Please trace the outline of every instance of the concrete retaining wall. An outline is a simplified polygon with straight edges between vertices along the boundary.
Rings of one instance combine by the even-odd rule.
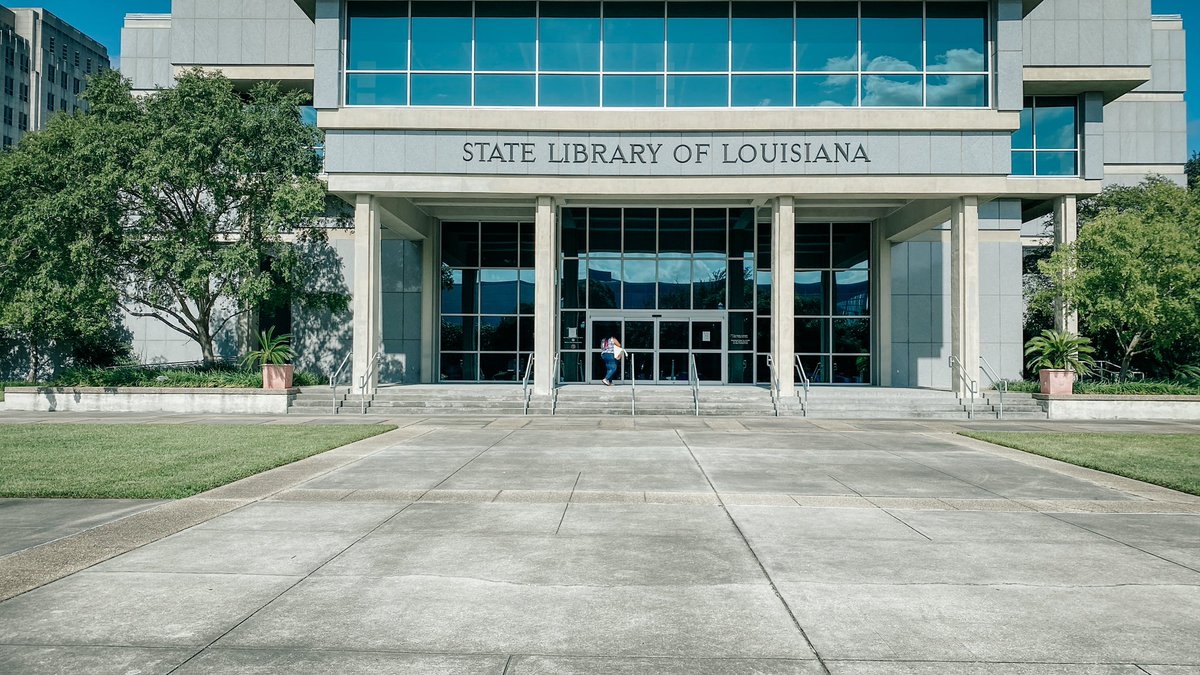
[[[1192,396],[1109,396],[1099,395],[1047,396],[1035,393],[1034,397],[1046,408],[1050,420],[1200,420],[1200,397]]]
[[[281,390],[198,388],[60,388],[12,387],[5,390],[5,410],[12,411],[52,412],[160,412],[183,413],[258,414],[282,415],[287,413],[289,394],[297,393],[297,389]]]

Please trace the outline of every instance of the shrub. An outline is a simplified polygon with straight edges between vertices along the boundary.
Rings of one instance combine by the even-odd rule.
[[[1029,340],[1025,346],[1025,355],[1028,359],[1026,366],[1029,371],[1036,372],[1041,369],[1062,369],[1071,370],[1081,375],[1088,375],[1096,361],[1092,355],[1094,351],[1088,338],[1057,330],[1044,330],[1041,334]]]

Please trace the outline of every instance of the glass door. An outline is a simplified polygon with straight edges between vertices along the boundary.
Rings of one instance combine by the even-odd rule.
[[[724,347],[725,316],[698,318],[684,316],[671,316],[664,314],[617,317],[596,316],[591,319],[588,333],[594,343],[589,346],[590,382],[600,382],[607,374],[600,348],[602,341],[609,337],[616,337],[633,357],[620,361],[613,381],[627,381],[635,377],[639,383],[658,384],[687,384],[689,380],[689,357],[694,354],[700,383],[723,384],[726,358]]]

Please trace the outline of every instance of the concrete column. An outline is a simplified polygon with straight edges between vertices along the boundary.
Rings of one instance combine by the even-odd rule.
[[[1077,217],[1077,204],[1075,195],[1065,195],[1054,200],[1054,224],[1055,250],[1074,243],[1077,237],[1078,228]],[[1078,335],[1078,313],[1068,307],[1061,297],[1055,299],[1054,308],[1056,329]]]
[[[979,231],[978,198],[971,196],[956,200],[952,208],[951,229],[951,296],[952,353],[963,366],[968,377],[978,383],[980,368],[979,287]],[[952,390],[961,395],[967,394],[966,387],[957,374],[952,372]]]
[[[558,234],[553,197],[542,196],[537,198],[535,218],[535,261],[534,386],[534,393],[538,395],[550,395],[556,381],[554,358],[557,348],[558,320]]]
[[[794,313],[795,245],[795,217],[794,198],[790,196],[780,196],[773,201],[772,210],[771,322],[772,352],[779,381],[781,396],[790,396],[795,394],[794,371]]]
[[[873,249],[871,276],[871,302],[874,328],[875,382],[878,386],[888,387],[892,386],[892,289],[891,256],[892,243],[887,238],[883,228],[877,222],[873,227]]]
[[[356,391],[370,364],[372,356],[379,350],[382,343],[381,222],[378,205],[373,195],[359,194],[356,199],[355,212],[355,253],[353,279],[353,329],[352,386]],[[374,393],[378,382],[378,372],[376,368],[366,383],[366,393]]]
[[[435,346],[439,336],[438,303],[441,289],[440,222],[434,221],[430,226],[430,233],[422,242],[421,328],[421,383],[435,383],[439,380],[440,366],[437,360]]]

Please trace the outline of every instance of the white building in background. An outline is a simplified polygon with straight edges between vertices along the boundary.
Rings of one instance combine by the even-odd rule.
[[[1179,17],[1151,17],[1149,0],[656,0],[271,0],[237,3],[174,0],[171,15],[129,15],[123,34],[123,70],[141,91],[169,85],[183,67],[219,68],[237,82],[273,80],[311,92],[319,126],[327,132],[326,167],[330,190],[355,208],[354,231],[335,233],[330,271],[354,292],[353,319],[292,315],[302,366],[327,372],[351,349],[356,377],[382,349],[382,383],[514,381],[533,354],[536,386],[599,381],[599,340],[616,334],[636,353],[638,382],[677,384],[694,356],[701,381],[733,385],[765,382],[768,354],[780,365],[800,361],[815,382],[903,387],[959,388],[955,365],[978,381],[983,358],[1006,379],[1022,374],[1022,227],[1053,212],[1061,241],[1074,237],[1076,200],[1153,173],[1183,183],[1186,142],[1184,30]],[[137,326],[141,355],[178,360],[189,348]]]

